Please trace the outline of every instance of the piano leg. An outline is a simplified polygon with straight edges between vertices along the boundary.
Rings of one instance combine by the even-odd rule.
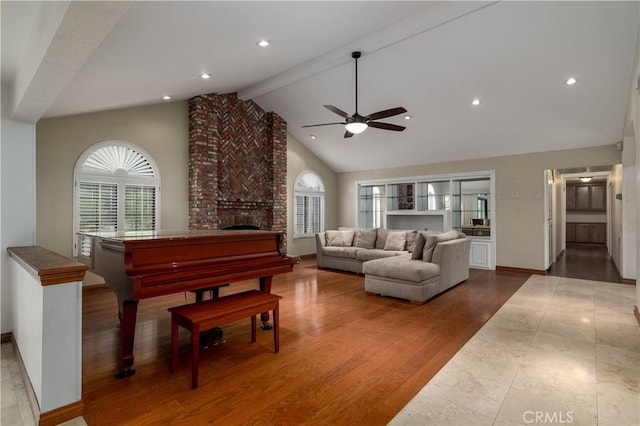
[[[134,361],[133,350],[138,301],[136,300],[124,300],[121,307],[120,316],[120,357],[118,365],[118,372],[113,376],[119,379],[131,376],[135,373],[133,366]]]
[[[265,277],[259,277],[259,285],[260,291],[264,292],[271,293],[272,276]],[[262,330],[271,330],[273,327],[269,323],[269,311],[261,313],[261,318],[260,318],[263,324],[261,327]]]

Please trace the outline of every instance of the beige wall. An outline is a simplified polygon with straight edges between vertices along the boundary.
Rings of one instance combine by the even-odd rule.
[[[620,153],[613,144],[598,147],[489,158],[414,166],[380,170],[338,174],[338,190],[340,198],[339,226],[355,226],[355,180],[379,179],[406,176],[414,176],[487,170],[495,170],[496,182],[496,265],[501,266],[540,270],[544,270],[544,170],[548,169],[587,166],[612,165],[620,163]]]
[[[72,254],[73,216],[73,172],[77,160],[84,150],[96,143],[109,140],[122,140],[139,146],[152,156],[159,168],[161,181],[161,228],[166,229],[188,229],[188,106],[186,101],[157,104],[150,106],[131,108],[42,120],[36,126],[36,142],[37,244],[68,256]],[[288,169],[287,183],[288,193],[288,250],[291,255],[315,254],[315,242],[313,238],[293,239],[293,187],[296,178],[302,171],[311,170],[319,174],[323,180],[326,188],[326,212],[325,223],[327,227],[334,228],[338,225],[337,184],[336,174],[292,136],[288,136]]]
[[[287,200],[288,205],[287,218],[287,242],[288,254],[295,256],[316,253],[315,238],[293,238],[294,230],[293,220],[294,206],[293,192],[296,179],[302,171],[313,171],[321,177],[325,186],[325,229],[336,229],[338,225],[338,198],[337,175],[293,136],[289,135],[287,147],[287,166],[288,170],[287,189],[288,193]]]
[[[36,126],[36,198],[37,203],[36,234],[37,244],[67,256],[72,255],[73,217],[73,174],[76,161],[83,151],[95,143],[111,140],[121,140],[139,146],[152,156],[159,168],[161,181],[161,204],[160,221],[162,229],[186,229],[188,225],[188,111],[187,102],[172,102],[148,106],[40,120]]]

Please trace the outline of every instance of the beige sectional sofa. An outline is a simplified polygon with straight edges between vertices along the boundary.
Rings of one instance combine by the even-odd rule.
[[[404,299],[417,303],[422,303],[440,293],[468,279],[469,275],[469,254],[471,242],[465,235],[454,230],[443,233],[410,230],[362,229],[341,228],[337,231],[326,231],[316,235],[318,267],[336,269],[365,274],[365,292]]]
[[[319,268],[335,269],[362,274],[362,264],[366,261],[397,256],[407,254],[413,250],[416,236],[416,230],[394,230],[380,229],[346,228],[341,227],[337,230],[329,230],[316,234],[316,261]]]
[[[408,300],[414,303],[422,303],[442,292],[468,279],[469,275],[469,256],[471,240],[454,230],[445,233],[430,235],[421,234],[414,250],[411,254],[400,256],[391,262],[386,259],[374,260],[363,265],[363,271],[365,275],[365,291],[370,293],[399,298]]]

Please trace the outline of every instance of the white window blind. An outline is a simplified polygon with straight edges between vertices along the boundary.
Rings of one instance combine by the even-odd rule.
[[[79,232],[94,232],[117,231],[117,184],[88,182],[80,182],[78,190],[79,228]]]
[[[155,221],[156,217],[156,188],[153,186],[137,185],[125,185],[125,231],[148,231],[157,229]]]
[[[296,195],[296,221],[295,234],[296,236],[311,235],[322,231],[323,196],[317,195]]]
[[[296,224],[295,235],[301,235],[306,234],[306,230],[308,227],[308,215],[306,209],[307,201],[308,197],[303,195],[296,195]]]

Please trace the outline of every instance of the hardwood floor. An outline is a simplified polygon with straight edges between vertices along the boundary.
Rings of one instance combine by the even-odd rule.
[[[563,256],[553,263],[547,273],[549,275],[583,279],[618,283],[622,281],[619,273],[607,251],[606,247],[575,247],[573,248],[567,248]]]
[[[181,294],[140,301],[134,353],[136,374],[121,381],[113,378],[117,345],[117,317],[115,296],[105,287],[85,289],[83,312],[83,394],[86,421],[90,425],[139,424],[283,424],[355,424],[384,425],[411,399],[526,280],[529,274],[473,270],[469,280],[423,305],[414,305],[405,301],[364,294],[362,276],[316,269],[315,264],[303,262],[291,273],[274,277],[273,292],[281,296],[280,353],[273,354],[272,333],[259,331],[257,343],[250,344],[250,321],[241,321],[224,328],[225,343],[201,351],[200,387],[190,390],[190,375],[188,333],[181,331],[179,369],[173,375],[169,369],[170,339],[170,318],[167,308],[193,301],[193,296]],[[255,287],[258,283],[242,282],[222,290],[222,294]]]

